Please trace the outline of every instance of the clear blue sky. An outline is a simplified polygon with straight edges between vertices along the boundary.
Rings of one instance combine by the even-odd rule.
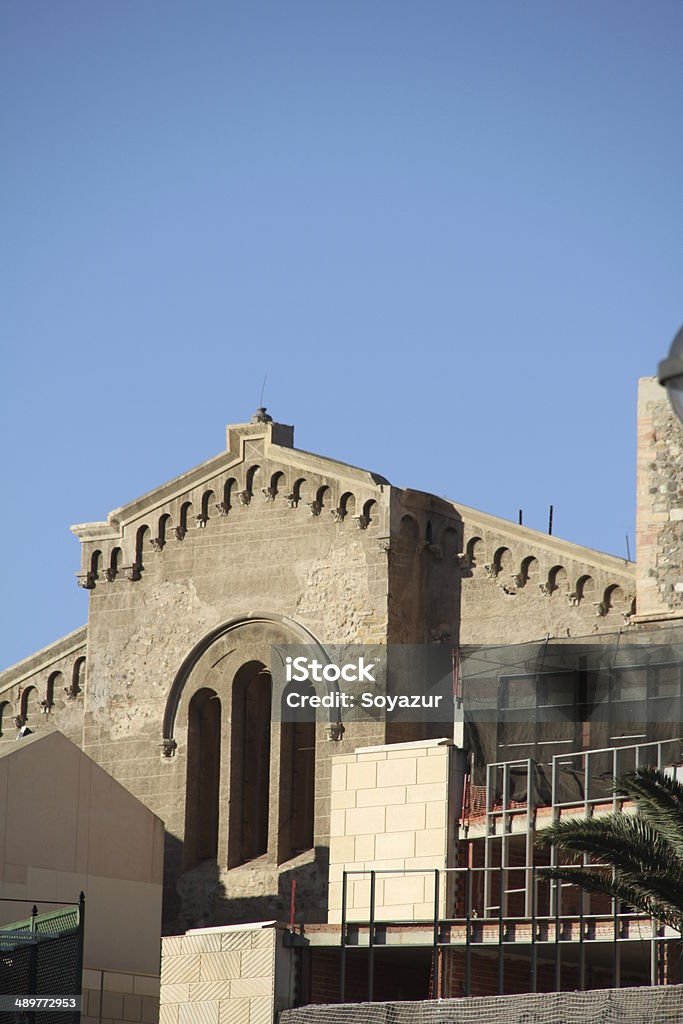
[[[575,3],[360,0],[300,2],[5,0],[0,4],[0,93],[2,130],[0,268],[4,362],[2,499],[3,665],[19,659],[86,621],[87,597],[74,583],[80,553],[68,525],[95,519],[222,449],[225,424],[251,416],[267,372],[266,403],[276,418],[297,425],[297,445],[379,471],[395,483],[425,489],[512,519],[522,506],[526,524],[544,529],[551,501],[558,535],[623,556],[627,529],[634,547],[635,398],[637,377],[654,373],[682,319],[683,5],[677,0],[579,0]]]

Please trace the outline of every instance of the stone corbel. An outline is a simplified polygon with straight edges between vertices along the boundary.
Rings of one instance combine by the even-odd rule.
[[[510,575],[514,586],[519,589],[524,587],[526,581],[524,577],[521,573],[514,573]]]
[[[390,538],[380,538],[377,542],[378,549],[383,552],[388,554],[391,549]]]
[[[109,567],[111,568],[105,568],[103,572],[105,580],[111,584],[116,579],[117,571],[116,569]]]
[[[196,528],[201,529],[205,528],[207,524],[208,520],[208,516],[203,513],[194,516]]]
[[[343,522],[347,514],[346,510],[341,507],[337,507],[337,508],[329,510],[335,522],[339,523]]]
[[[248,506],[251,502],[252,494],[249,490],[243,490],[238,492],[238,498],[240,505],[244,506]]]
[[[437,560],[443,560],[443,551],[441,545],[437,544],[431,544],[427,546],[431,555]]]
[[[516,596],[517,592],[517,588],[504,583],[500,584],[501,589],[506,595],[511,596]]]
[[[567,592],[566,596],[570,605],[570,606],[577,607],[580,602],[580,595],[575,591]]]
[[[44,699],[39,702],[40,712],[43,714],[49,714],[51,709],[52,705],[48,699]]]
[[[338,742],[342,740],[345,729],[343,723],[339,722],[331,723],[328,729],[328,740],[335,742]]]
[[[602,600],[598,602],[593,602],[593,606],[595,610],[596,617],[602,617],[606,616],[609,610],[607,606]]]
[[[429,548],[429,544],[426,540],[422,540],[417,544],[416,549],[416,554],[421,554],[425,552]]]
[[[546,581],[538,584],[539,589],[543,596],[549,596],[558,588],[551,583]]]
[[[70,701],[76,699],[77,695],[78,695],[78,691],[74,690],[70,685],[69,687],[64,687],[64,692],[66,699]]]
[[[131,582],[135,582],[140,580],[142,567],[140,563],[134,563],[129,566],[123,567],[122,570],[127,580]]]
[[[470,570],[472,567],[472,563],[470,557],[465,553],[456,553],[453,557],[460,568],[466,570]]]
[[[355,523],[360,530],[365,530],[369,527],[370,520],[368,516],[364,514],[360,514],[358,515],[354,515],[352,518]]]
[[[500,571],[499,567],[492,563],[484,564],[484,569],[487,577],[493,579],[497,577]]]
[[[277,495],[277,489],[271,486],[261,489],[265,500],[268,504],[274,502]]]
[[[165,540],[161,536],[157,536],[151,540],[151,546],[154,551],[158,552],[162,551],[165,545]]]
[[[294,508],[298,507],[299,499],[296,494],[293,492],[284,496],[289,508]]]
[[[92,572],[89,572],[77,575],[77,582],[79,587],[89,590],[95,588],[95,578]]]
[[[312,516],[317,517],[321,514],[323,506],[319,501],[313,501],[308,503],[308,507]]]
[[[177,742],[172,738],[164,738],[161,744],[162,757],[167,758],[172,758],[175,754],[177,747]]]
[[[174,528],[174,535],[177,541],[183,541],[185,537],[187,532],[186,528],[182,527],[183,526],[179,526]]]
[[[229,513],[231,506],[225,502],[221,502],[214,505],[220,517],[227,517]]]

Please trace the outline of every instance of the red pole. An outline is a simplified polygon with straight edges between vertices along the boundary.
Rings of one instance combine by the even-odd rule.
[[[295,881],[294,877],[291,882],[291,895],[290,918],[289,928],[292,933],[294,931],[295,905],[296,879]]]

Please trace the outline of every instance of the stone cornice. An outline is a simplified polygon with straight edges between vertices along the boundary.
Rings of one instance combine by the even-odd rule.
[[[257,430],[251,427],[248,432],[240,433],[241,427],[228,427],[232,448],[215,456],[127,504],[112,511],[105,522],[73,524],[70,529],[82,541],[110,540],[121,536],[124,526],[146,516],[192,491],[210,483],[218,475],[243,465],[250,458],[246,448],[248,444],[262,441],[264,445],[264,459],[274,467],[279,466],[329,477],[352,486],[360,484],[372,491],[388,486],[388,481],[380,475],[328,458],[272,442],[272,427],[279,428],[279,424],[263,424]]]
[[[635,563],[534,529],[516,524],[512,522],[451,501],[454,509],[460,516],[467,527],[469,533],[474,533],[477,527],[496,533],[517,543],[524,542],[528,543],[552,556],[557,555],[557,561],[568,558],[579,563],[586,563],[602,569],[609,575],[619,575],[630,581],[635,581]]]
[[[53,664],[86,647],[87,641],[87,626],[84,625],[40,650],[0,672],[0,692],[18,684],[31,677],[37,672],[48,668]]]

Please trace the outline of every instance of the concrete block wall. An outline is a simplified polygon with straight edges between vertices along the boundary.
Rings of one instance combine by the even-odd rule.
[[[394,872],[376,876],[375,905],[376,917],[394,920],[421,920],[433,917],[435,893],[434,869],[443,870],[451,858],[457,812],[454,807],[455,778],[452,742],[446,738],[356,749],[355,753],[335,756],[332,767],[329,908],[329,923],[341,922],[343,870],[365,872],[347,879],[347,917],[351,920],[368,919],[370,905],[370,870]],[[446,915],[447,885],[442,876],[440,887],[440,914]]]
[[[87,968],[83,972],[83,988],[81,1024],[157,1024],[159,1017],[159,996],[160,984],[158,976],[143,975],[120,971],[99,970]]]
[[[272,1024],[276,1013],[289,1005],[290,950],[284,948],[282,940],[283,928],[272,922],[264,924],[231,926],[191,930],[184,935],[163,938],[162,946],[160,1024]]]

